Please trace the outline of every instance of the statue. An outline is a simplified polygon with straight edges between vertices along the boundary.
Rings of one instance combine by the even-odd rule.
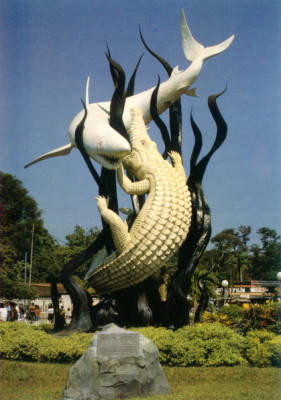
[[[195,89],[189,89],[197,78],[203,65],[204,61],[222,52],[229,47],[234,38],[234,35],[218,45],[206,48],[194,39],[188,27],[183,10],[181,12],[181,33],[183,50],[187,60],[191,61],[191,65],[184,71],[180,71],[177,65],[172,71],[170,78],[165,82],[160,85],[157,102],[157,110],[160,115],[183,94],[195,96]],[[110,126],[109,121],[111,102],[105,102],[89,104],[89,97],[87,94],[86,101],[88,115],[84,125],[83,140],[85,149],[88,155],[94,159],[104,167],[110,169],[115,169],[119,166],[124,153],[130,150],[129,145],[120,134]],[[146,125],[152,120],[149,106],[154,87],[136,95],[127,98],[122,117],[126,130],[130,129],[131,121],[131,117],[130,110],[134,108],[140,108]],[[75,116],[70,125],[69,129],[70,143],[66,145],[42,155],[25,166],[27,167],[37,162],[47,158],[65,155],[69,154],[73,147],[77,146],[75,139],[75,133],[77,128],[83,117],[83,109]],[[87,84],[87,89],[89,84],[89,78]]]
[[[146,131],[146,127],[140,109],[133,109],[130,131],[131,137],[131,150],[130,154],[122,158],[122,165],[118,169],[117,174],[119,185],[130,195],[141,195],[148,194],[146,201],[129,230],[128,226],[118,215],[108,208],[106,199],[98,196],[98,205],[101,216],[110,225],[114,243],[116,248],[117,257],[110,258],[98,266],[94,265],[94,270],[89,272],[89,280],[94,288],[99,293],[108,293],[128,287],[140,282],[151,275],[176,252],[177,252],[187,235],[191,219],[191,199],[186,182],[186,178],[180,155],[171,151],[170,156],[173,162],[173,166],[161,156],[157,149],[156,144],[151,140]],[[122,166],[137,180],[132,182],[124,173]]]
[[[162,63],[169,76],[168,80],[136,95],[132,94],[137,66],[125,92],[125,74],[120,65],[112,59],[109,50],[107,54],[115,89],[111,102],[89,103],[89,78],[87,82],[84,109],[75,116],[69,127],[70,144],[42,155],[29,163],[26,167],[47,158],[69,154],[74,146],[78,148],[99,188],[98,206],[104,227],[94,243],[64,266],[62,275],[64,284],[71,296],[74,306],[71,329],[89,330],[93,324],[113,322],[135,324],[134,314],[140,314],[142,323],[150,324],[158,316],[158,323],[178,327],[188,323],[188,304],[186,297],[191,285],[191,277],[210,238],[211,232],[210,210],[202,189],[202,181],[209,159],[225,140],[227,127],[216,105],[216,98],[223,93],[209,97],[209,107],[218,128],[215,142],[208,154],[197,163],[202,145],[202,134],[191,117],[195,141],[190,163],[190,175],[186,178],[181,157],[181,109],[180,98],[182,94],[196,96],[195,89],[190,87],[198,76],[205,60],[225,50],[232,42],[234,35],[217,46],[205,48],[192,37],[182,10],[181,15],[181,31],[184,54],[191,64],[185,71],[179,71],[178,67],[172,68],[168,63],[149,48],[140,32],[142,41],[147,50]],[[164,311],[159,311],[161,307],[152,275],[176,253],[178,253],[178,268],[170,284]],[[90,285],[105,298],[97,308],[94,315],[90,313],[89,294],[74,281],[73,273],[80,264],[94,257],[86,277]],[[119,184],[132,198],[133,211],[125,223],[119,218],[116,185],[116,171]],[[158,151],[156,145],[148,136],[145,126],[153,119],[160,130],[166,148],[162,156]],[[168,108],[170,113],[170,134],[158,115]],[[102,167],[100,176],[89,158],[96,160]],[[169,156],[172,164],[165,159]]]

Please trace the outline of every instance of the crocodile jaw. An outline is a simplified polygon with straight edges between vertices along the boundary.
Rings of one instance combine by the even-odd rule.
[[[89,154],[96,161],[101,165],[107,169],[113,170],[118,168],[121,164],[122,160],[123,157],[127,156],[130,152],[131,151],[122,151],[118,152],[101,152]]]

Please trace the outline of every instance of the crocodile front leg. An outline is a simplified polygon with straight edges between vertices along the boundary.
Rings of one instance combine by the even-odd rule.
[[[130,241],[130,235],[128,231],[128,227],[127,223],[122,220],[115,212],[108,208],[108,201],[104,196],[99,196],[95,199],[97,199],[97,203],[100,214],[104,221],[109,224],[111,231],[115,247],[118,254],[121,254],[127,247]]]
[[[126,174],[124,174],[123,166],[120,166],[117,170],[117,178],[120,185],[126,193],[130,194],[131,195],[143,195],[149,192],[150,188],[150,183],[149,179],[146,178],[140,181],[134,182],[133,182],[128,178]]]
[[[183,178],[186,183],[187,179],[186,175],[185,170],[182,163],[182,159],[181,155],[177,152],[176,151],[172,151],[168,153],[172,161],[174,167]]]

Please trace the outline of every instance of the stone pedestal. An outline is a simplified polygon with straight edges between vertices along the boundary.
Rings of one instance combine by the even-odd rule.
[[[157,347],[148,339],[142,335],[120,328],[114,324],[110,324],[105,326],[103,330],[95,335],[90,346],[78,361],[74,364],[70,370],[66,387],[64,393],[63,400],[105,400],[129,398],[140,396],[148,396],[158,394],[169,394],[170,390],[162,368],[159,362],[159,355]]]

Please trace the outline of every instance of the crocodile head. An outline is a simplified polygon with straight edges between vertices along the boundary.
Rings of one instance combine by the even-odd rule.
[[[152,141],[147,133],[147,129],[143,118],[142,111],[137,108],[131,110],[132,119],[129,131],[130,136],[131,148],[131,153],[122,158],[122,163],[125,168],[128,172],[132,174],[139,180],[143,179],[152,167],[153,169],[154,162],[160,155],[157,149],[156,143]]]

